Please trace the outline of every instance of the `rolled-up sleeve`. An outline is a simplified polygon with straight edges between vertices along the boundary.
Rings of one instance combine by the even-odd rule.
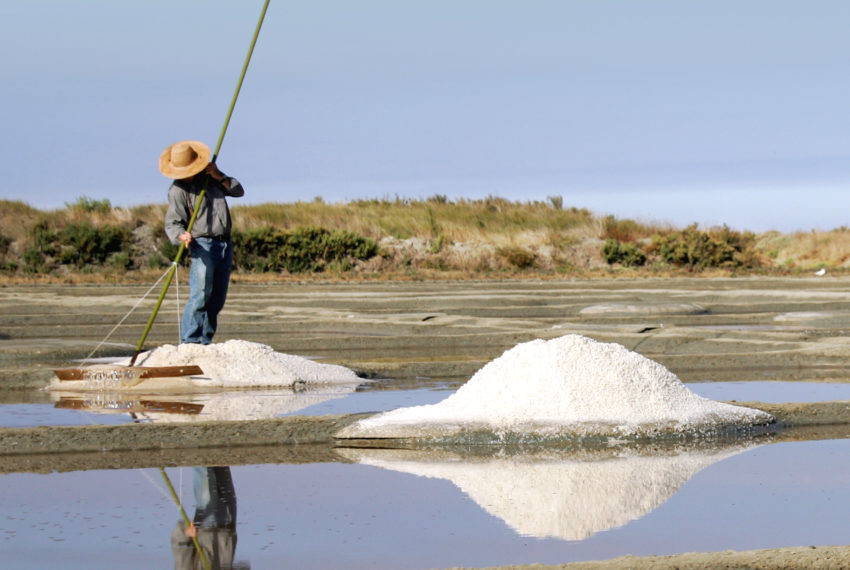
[[[229,177],[230,188],[229,189],[222,185],[226,195],[232,197],[242,197],[245,193],[244,189],[239,181],[234,178]]]

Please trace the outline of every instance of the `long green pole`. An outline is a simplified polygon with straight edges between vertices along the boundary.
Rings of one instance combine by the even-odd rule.
[[[192,522],[189,518],[179,499],[179,498],[164,468],[160,467],[159,469],[164,480],[170,492],[171,496],[177,507],[183,519],[187,529],[192,526]],[[191,538],[205,570],[212,570],[209,562],[206,558],[200,545],[196,534],[193,534]]]
[[[245,61],[222,128],[211,161],[215,163],[217,158],[247,71],[269,4],[270,0],[265,0]],[[185,244],[181,243],[156,304],[130,361],[130,366],[134,365],[137,358],[152,327],[168,289],[172,282],[178,265],[186,249]],[[199,210],[206,193],[206,183],[196,201],[194,210],[185,231],[191,232]]]

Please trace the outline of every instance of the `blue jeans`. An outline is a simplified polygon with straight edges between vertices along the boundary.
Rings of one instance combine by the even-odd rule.
[[[228,288],[233,256],[231,240],[221,241],[203,237],[198,237],[193,239],[190,245],[191,264],[190,271],[190,295],[183,313],[181,327],[181,343],[191,343],[210,344],[216,331],[218,314],[224,306]]]
[[[194,522],[196,526],[204,528],[234,528],[236,524],[236,496],[229,467],[194,467],[194,489],[196,504]]]

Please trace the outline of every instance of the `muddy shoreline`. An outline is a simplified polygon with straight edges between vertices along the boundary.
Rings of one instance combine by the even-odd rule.
[[[399,440],[336,440],[337,431],[371,414],[347,414],[328,416],[290,416],[268,420],[203,422],[187,424],[142,423],[138,424],[5,428],[0,443],[0,472],[85,470],[105,468],[134,468],[161,465],[191,465],[217,463],[212,458],[225,458],[228,465],[269,462],[289,462],[288,458],[300,458],[296,462],[339,460],[332,450],[336,445],[379,447],[417,447],[416,443]],[[761,430],[752,437],[769,437],[771,442],[843,438],[850,437],[850,402],[827,402],[799,404],[771,404],[756,402],[736,403],[768,412],[776,418],[776,423]],[[676,439],[665,443],[676,444],[684,440]],[[594,445],[593,441],[574,445]],[[646,443],[638,440],[635,445]]]
[[[482,570],[629,570],[799,570],[833,570],[850,567],[850,546],[799,546],[786,548],[744,551],[726,551],[702,553],[687,553],[678,555],[641,557],[627,556],[601,561],[580,562],[557,565],[544,565],[540,564],[500,566]],[[450,570],[461,570],[459,567]]]

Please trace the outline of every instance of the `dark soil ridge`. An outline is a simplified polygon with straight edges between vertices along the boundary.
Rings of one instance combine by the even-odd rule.
[[[102,469],[120,469],[171,466],[328,462],[347,461],[333,450],[336,445],[396,447],[404,443],[391,440],[340,441],[334,438],[339,430],[372,414],[309,416],[295,416],[255,421],[207,422],[188,424],[137,424],[19,428],[4,428],[0,440],[0,472],[45,472]],[[845,438],[850,437],[850,402],[832,402],[777,404],[750,402],[742,405],[768,412],[777,419],[769,435],[771,442]]]

